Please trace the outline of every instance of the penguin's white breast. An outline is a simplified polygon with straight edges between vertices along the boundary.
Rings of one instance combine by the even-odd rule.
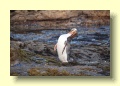
[[[65,43],[65,40],[67,43],[67,38],[71,35],[67,34],[63,34],[65,35],[61,35],[58,40],[57,46],[57,50],[59,58],[62,62],[68,62],[66,61],[67,59],[67,54],[69,53],[68,50],[70,46],[69,44],[65,47]],[[62,53],[63,49],[65,50],[64,51],[62,55]],[[64,47],[66,48],[64,49]],[[66,49],[67,49],[67,50],[66,51]]]
[[[58,51],[64,50],[63,49],[65,45],[65,42],[67,42],[67,38],[72,34],[65,34],[61,35],[58,39],[57,48]]]
[[[58,54],[62,54],[62,51],[65,45],[65,41],[67,41],[67,38],[63,35],[61,35],[58,40],[57,47]]]

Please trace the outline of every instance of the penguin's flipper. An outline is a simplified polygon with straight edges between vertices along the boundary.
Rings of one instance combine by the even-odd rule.
[[[54,47],[54,51],[56,51],[57,47],[57,43]]]
[[[65,43],[65,45],[63,49],[62,53],[62,55],[64,51],[66,46],[67,46],[67,41],[65,41],[64,45]]]
[[[73,39],[72,38],[70,35],[67,39],[67,42],[69,42]]]

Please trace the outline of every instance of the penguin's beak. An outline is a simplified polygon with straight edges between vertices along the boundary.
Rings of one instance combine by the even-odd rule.
[[[73,31],[71,36],[72,36],[73,39],[76,35],[77,37],[77,32],[75,31]]]

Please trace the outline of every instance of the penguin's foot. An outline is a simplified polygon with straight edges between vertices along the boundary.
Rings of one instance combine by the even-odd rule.
[[[74,62],[64,62],[63,61],[62,66],[73,66],[78,65],[78,63],[73,61]]]
[[[69,66],[69,63],[68,62],[64,62],[63,61],[62,66]]]

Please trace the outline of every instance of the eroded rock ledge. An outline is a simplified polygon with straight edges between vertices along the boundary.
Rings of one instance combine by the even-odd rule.
[[[100,10],[94,11],[92,11],[88,10],[90,11],[84,10],[86,11],[78,10],[11,10],[11,15],[10,13],[11,19],[10,17],[11,25],[11,31],[19,32],[20,31],[38,30],[45,29],[66,29],[76,27],[76,28],[82,26],[91,26],[95,25],[93,26],[102,25],[106,25],[110,24],[110,11],[104,10],[106,11],[98,11]]]

